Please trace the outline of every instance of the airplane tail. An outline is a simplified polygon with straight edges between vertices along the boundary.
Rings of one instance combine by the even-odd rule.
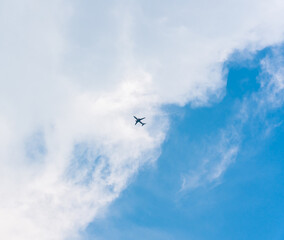
[[[141,123],[143,127],[146,123]]]

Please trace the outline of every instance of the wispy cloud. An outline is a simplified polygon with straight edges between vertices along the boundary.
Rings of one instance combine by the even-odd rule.
[[[222,176],[227,169],[236,159],[239,153],[242,149],[242,142],[247,136],[247,134],[265,139],[270,136],[274,129],[282,125],[282,121],[275,122],[272,120],[267,118],[268,114],[278,109],[283,107],[284,100],[283,96],[284,92],[284,77],[283,73],[284,65],[283,56],[281,47],[274,47],[271,52],[261,62],[262,71],[258,79],[260,86],[259,90],[250,94],[249,96],[245,96],[234,113],[226,127],[220,130],[217,136],[214,137],[214,141],[206,142],[207,146],[207,150],[203,159],[198,169],[189,172],[187,175],[183,176],[183,180],[181,190],[186,190],[193,189],[198,187],[220,183]],[[250,128],[256,125],[260,126],[258,131],[249,133],[244,131],[254,131]]]
[[[234,127],[232,127],[221,131],[214,141],[205,142],[207,151],[203,155],[199,166],[194,170],[192,170],[187,174],[182,177],[182,182],[181,191],[187,190],[194,189],[198,187],[220,183],[221,178],[223,174],[226,170],[235,160],[237,156],[239,150],[241,137]]]
[[[252,51],[283,40],[283,17],[284,4],[279,1],[250,1],[239,1],[231,5],[226,1],[212,3],[180,1],[177,5],[170,1],[151,2],[141,1],[136,3],[111,1],[100,2],[53,0],[46,2],[2,0],[0,4],[0,29],[2,33],[0,44],[1,85],[0,92],[0,225],[0,236],[4,239],[69,239],[75,236],[104,208],[118,196],[141,165],[156,160],[168,126],[167,116],[159,108],[164,104],[184,104],[189,102],[196,105],[206,104],[213,99],[222,96],[225,81],[222,74],[222,64],[234,49],[248,49]],[[237,150],[233,145],[231,150],[218,150],[223,159],[209,177],[212,181],[220,176]],[[147,128],[133,128],[132,114],[147,114]]]

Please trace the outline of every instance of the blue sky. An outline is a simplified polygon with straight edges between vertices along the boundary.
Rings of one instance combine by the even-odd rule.
[[[226,94],[222,100],[205,107],[194,108],[188,104],[184,107],[164,106],[170,117],[171,127],[162,146],[162,152],[157,162],[152,166],[146,166],[134,177],[129,186],[109,208],[106,215],[89,225],[84,239],[91,239],[96,236],[100,239],[200,239],[272,239],[279,240],[284,238],[284,206],[283,199],[284,169],[283,156],[284,130],[282,124],[284,110],[282,106],[271,110],[263,116],[258,116],[254,113],[250,113],[248,118],[239,128],[240,120],[233,120],[242,138],[236,158],[222,174],[221,179],[211,182],[203,181],[200,186],[193,189],[182,189],[182,178],[190,171],[200,171],[200,166],[203,159],[207,158],[211,161],[215,161],[214,152],[207,150],[216,144],[216,138],[221,130],[228,128],[244,99],[250,99],[255,94],[261,91],[260,83],[264,73],[260,62],[272,53],[271,47],[255,53],[250,59],[242,59],[237,57],[240,53],[233,54],[229,61],[224,64],[224,70],[227,70],[227,81]],[[266,134],[267,128],[275,123],[279,124]],[[247,100],[252,102],[249,107],[256,107],[252,100]],[[282,55],[282,49],[278,47],[277,51]]]
[[[97,1],[67,0],[36,1],[32,0],[0,0],[0,67],[0,239],[24,240],[153,239],[282,239],[282,163],[284,84],[284,2],[277,0],[200,1],[186,0],[173,1],[167,0],[120,0]],[[133,115],[146,117],[146,126],[134,125]]]

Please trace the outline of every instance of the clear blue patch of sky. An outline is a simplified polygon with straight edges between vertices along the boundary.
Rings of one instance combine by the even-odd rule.
[[[216,239],[220,240],[235,239],[279,240],[284,238],[284,129],[282,125],[278,127],[266,138],[260,137],[263,126],[261,121],[249,123],[244,130],[245,134],[240,151],[236,160],[227,170],[222,179],[222,183],[214,187],[210,186],[202,186],[190,191],[181,193],[181,176],[200,164],[200,158],[205,148],[204,140],[217,134],[228,122],[242,99],[259,89],[258,77],[261,72],[260,60],[269,53],[270,49],[266,49],[257,53],[249,60],[244,60],[236,52],[224,66],[228,71],[227,94],[220,102],[208,107],[192,109],[189,105],[182,108],[168,106],[167,110],[171,117],[171,128],[162,147],[162,153],[155,166],[142,169],[131,184],[109,208],[105,217],[96,220],[90,224],[84,233],[84,239],[110,239],[115,240],[142,239],[157,240],[161,239],[198,240]],[[283,119],[284,115],[283,109],[278,109],[267,116],[268,120]],[[258,131],[251,130],[254,123]]]
[[[45,140],[45,137],[43,131],[39,130],[38,130],[26,139],[25,144],[25,154],[28,159],[32,162],[36,162],[38,163],[42,161],[43,159],[43,158],[47,152]]]
[[[69,181],[71,181],[79,185],[88,185],[92,183],[93,177],[93,173],[95,169],[100,163],[101,159],[102,160],[101,156],[97,154],[92,151],[92,147],[87,144],[83,142],[74,145],[71,162],[70,163],[65,173],[65,178]]]

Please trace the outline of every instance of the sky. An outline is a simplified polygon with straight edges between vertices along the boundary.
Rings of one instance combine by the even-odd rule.
[[[283,172],[284,168],[282,147],[284,139],[283,123],[284,85],[284,3],[278,0],[238,1],[139,1],[121,0],[101,1],[55,0],[40,2],[33,0],[0,1],[0,63],[1,67],[0,76],[0,236],[4,239],[82,240],[95,239],[190,239],[194,240],[221,239],[283,239]],[[145,117],[146,126],[134,125],[133,115]]]
[[[193,109],[189,106],[181,107],[166,106],[167,110],[171,113],[171,120],[172,126],[162,147],[162,153],[155,166],[147,166],[138,173],[130,185],[110,207],[106,214],[88,226],[85,239],[143,239],[284,239],[283,225],[284,216],[283,211],[284,205],[282,200],[284,195],[283,184],[283,142],[284,132],[282,124],[283,118],[283,103],[276,107],[266,106],[268,110],[248,108],[246,119],[243,115],[236,117],[246,104],[258,108],[258,97],[264,98],[261,85],[263,70],[260,63],[275,50],[268,48],[258,52],[249,60],[242,61],[234,60],[225,64],[228,69],[227,80],[227,94],[222,100],[213,106]],[[237,150],[218,176],[212,179],[211,175],[216,173],[222,165],[222,153],[219,148],[220,140],[223,145],[225,141],[219,136],[231,134],[231,127],[236,127],[238,136],[231,143],[226,145],[237,144]],[[283,54],[283,47],[276,50]]]

